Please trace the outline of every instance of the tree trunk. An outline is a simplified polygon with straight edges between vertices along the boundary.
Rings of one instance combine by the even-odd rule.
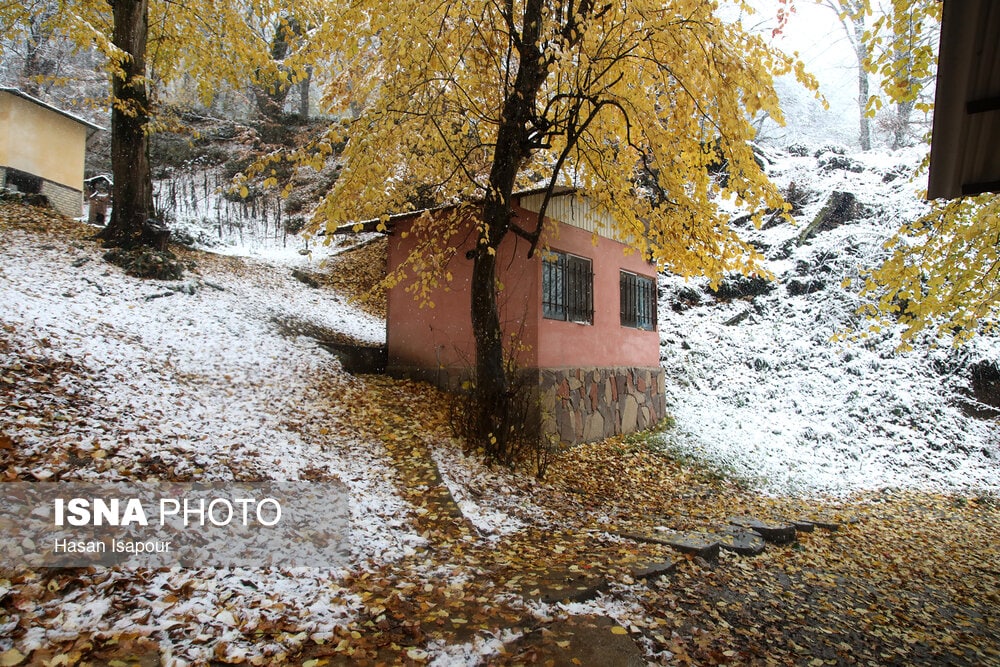
[[[501,130],[500,137],[507,135],[508,140],[498,141],[496,158],[491,173],[491,182],[497,185],[487,194],[483,209],[483,226],[474,258],[471,288],[471,319],[476,351],[475,417],[476,432],[481,439],[488,459],[508,465],[513,464],[508,450],[510,401],[510,381],[508,377],[497,296],[496,251],[509,230],[511,215],[510,202],[516,171],[515,149],[510,143],[510,135]],[[500,145],[511,146],[505,154],[500,152]]]
[[[265,119],[276,123],[280,123],[287,97],[291,87],[287,81],[278,79],[274,81],[260,80],[253,86],[253,90],[258,111]],[[286,21],[279,18],[271,44],[270,53],[271,59],[277,63],[279,69],[285,70],[280,64],[288,55],[291,40],[295,38],[299,26],[293,19]],[[257,74],[259,80],[262,72],[258,70]]]
[[[858,61],[858,93],[859,115],[859,141],[862,151],[871,151],[871,132],[870,119],[867,114],[867,110],[870,94],[868,74],[864,64],[868,59],[867,49],[863,37],[865,31],[863,14],[853,22],[855,35],[854,44]]]
[[[908,138],[911,115],[915,107],[917,92],[920,87],[918,82],[914,80],[912,58],[914,54],[898,45],[893,48],[894,56],[894,65],[898,67],[902,63],[905,68],[906,75],[907,95],[896,105],[892,148],[896,150],[908,144]],[[915,32],[913,14],[907,14],[907,28],[910,35]]]
[[[113,44],[127,54],[120,66],[122,70],[112,75],[113,106],[111,128],[111,151],[113,178],[113,207],[110,222],[100,235],[107,246],[132,247],[141,243],[143,225],[153,212],[151,176],[148,150],[147,127],[149,119],[148,99],[145,83],[145,62],[148,20],[147,0],[113,0]]]
[[[475,432],[481,437],[490,459],[501,460],[505,458],[502,453],[506,445],[506,435],[507,398],[509,386],[504,359],[503,341],[496,294],[496,256],[487,252],[477,252],[474,259],[471,289],[471,318],[476,348],[475,415]]]
[[[25,41],[25,56],[20,84],[22,89],[30,95],[39,96],[43,92],[41,82],[54,73],[54,63],[47,54],[52,31],[46,24],[51,19],[51,15],[47,9],[42,14],[32,17],[29,25],[28,34]]]
[[[307,120],[309,117],[310,88],[312,75],[312,66],[306,67],[306,75],[299,85],[299,116],[301,120]]]
[[[896,119],[894,124],[893,147],[894,150],[901,148],[909,144],[909,132],[910,120],[915,104],[916,100],[909,100],[898,103],[896,110]]]
[[[504,356],[503,335],[500,323],[496,293],[496,252],[510,228],[512,214],[511,200],[516,178],[521,166],[532,150],[529,129],[535,110],[536,99],[546,74],[538,44],[542,19],[542,0],[529,0],[525,3],[523,24],[525,28],[518,48],[520,59],[513,87],[507,94],[501,114],[483,212],[484,226],[479,236],[473,264],[471,318],[476,347],[476,425],[488,458],[509,465],[514,464],[509,446],[511,402],[510,385]]]

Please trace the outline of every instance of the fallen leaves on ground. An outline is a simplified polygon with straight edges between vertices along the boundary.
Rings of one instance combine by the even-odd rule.
[[[439,663],[544,664],[579,645],[561,621],[584,616],[609,619],[603,632],[634,641],[651,661],[667,664],[1000,664],[1000,578],[996,540],[1000,511],[996,499],[885,491],[840,500],[763,497],[688,460],[676,460],[647,437],[621,437],[577,447],[554,458],[545,483],[465,457],[452,435],[448,395],[424,384],[370,376],[351,378],[331,364],[301,365],[305,385],[271,407],[281,428],[312,447],[313,464],[297,471],[304,480],[350,475],[360,514],[374,489],[399,503],[392,521],[372,525],[400,533],[385,553],[360,554],[348,569],[325,572],[79,569],[8,573],[0,575],[0,664],[159,664],[175,658],[202,664],[370,665]],[[171,449],[170,443],[145,442],[148,433],[123,433],[119,419],[93,404],[107,378],[59,352],[59,341],[25,341],[0,320],[0,458],[10,479],[75,478],[80,475],[185,475],[278,469],[244,443],[235,444],[216,460],[193,447]],[[655,529],[704,530],[744,515],[777,522],[819,514],[838,525],[837,531],[819,529],[751,558],[723,552],[715,565],[621,535]],[[30,209],[0,210],[0,233],[8,240],[98,252],[76,224]],[[238,260],[204,255],[197,265],[239,280],[264,275]],[[176,382],[178,397],[206,384],[223,391],[231,380],[165,369]],[[81,428],[96,442],[134,440],[147,448],[132,461],[103,446],[81,448]],[[637,579],[633,565],[676,560],[669,575]],[[156,420],[136,405],[136,419]],[[355,465],[337,473],[335,464],[348,461]]]
[[[342,252],[328,260],[318,276],[318,283],[346,295],[367,312],[378,317],[386,318],[386,291],[382,280],[386,277],[388,242],[385,236],[378,236]]]

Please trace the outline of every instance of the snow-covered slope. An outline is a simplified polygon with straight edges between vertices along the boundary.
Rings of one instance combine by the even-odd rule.
[[[768,173],[784,192],[795,189],[797,225],[773,224],[759,230],[744,225],[745,237],[762,251],[776,282],[757,287],[757,296],[723,298],[709,292],[707,283],[670,277],[661,278],[661,361],[666,370],[670,411],[678,425],[668,436],[672,445],[757,482],[770,492],[839,493],[880,487],[961,488],[1000,488],[1000,437],[996,420],[976,419],[963,409],[971,364],[1000,359],[1000,341],[980,338],[956,351],[947,346],[897,355],[892,331],[860,343],[833,343],[834,335],[865,326],[856,311],[861,302],[854,289],[842,287],[842,282],[879,263],[884,255],[882,244],[900,224],[921,214],[926,206],[917,195],[923,184],[910,178],[923,155],[923,148],[848,154],[842,147],[800,145],[765,150]],[[291,236],[260,234],[261,225],[248,225],[210,250],[227,254],[250,254],[272,263],[291,264],[321,261],[332,249]],[[854,194],[861,209],[855,220],[799,243],[798,238],[835,191]],[[217,237],[218,228],[204,222],[216,219],[220,197],[205,189],[194,208],[176,211],[176,222],[193,238]],[[297,254],[306,246],[310,256]]]
[[[770,287],[757,285],[756,296],[716,298],[703,282],[667,277],[661,280],[661,358],[667,374],[668,406],[678,425],[667,437],[677,446],[758,482],[772,492],[837,493],[884,487],[954,488],[1000,486],[1000,431],[996,420],[971,418],[962,408],[970,363],[1000,358],[997,339],[979,339],[957,351],[947,346],[897,355],[891,333],[860,343],[831,342],[834,335],[865,324],[856,314],[859,298],[841,283],[882,258],[882,244],[902,221],[916,217],[924,206],[915,194],[921,185],[908,177],[919,160],[919,151],[840,155],[835,151],[797,146],[797,155],[774,152],[768,173],[785,190],[792,182],[808,203],[795,215],[798,224],[746,230],[746,238],[762,250],[776,279]],[[834,191],[853,193],[864,209],[860,218],[798,244],[798,237]]]

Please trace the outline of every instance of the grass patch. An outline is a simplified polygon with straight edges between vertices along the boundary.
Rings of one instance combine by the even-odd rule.
[[[700,481],[711,484],[722,483],[733,484],[743,490],[752,490],[761,487],[765,480],[761,477],[748,474],[728,462],[716,460],[706,457],[690,447],[679,442],[674,433],[676,423],[672,416],[667,416],[653,428],[621,436],[620,441],[614,446],[613,451],[622,456],[643,452],[662,458],[692,475]]]

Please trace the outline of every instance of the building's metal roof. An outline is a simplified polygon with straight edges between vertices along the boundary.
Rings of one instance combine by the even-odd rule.
[[[0,92],[4,92],[26,100],[63,116],[84,125],[93,130],[105,130],[106,128],[95,124],[71,113],[44,102],[16,88],[8,87],[0,87]]]
[[[943,7],[928,188],[928,198],[952,198],[989,192],[1000,192],[1000,3],[995,0],[945,0]]]
[[[472,201],[446,204],[434,207],[389,215],[388,220],[385,227],[391,230],[393,224],[420,216],[428,212],[449,210],[465,205],[481,203],[483,199],[477,199]],[[369,233],[379,231],[384,224],[378,218],[357,223],[347,223],[336,228],[332,233],[338,235],[359,232]],[[543,194],[548,190],[547,185],[535,188],[515,191],[511,196],[523,204],[524,199]],[[553,188],[552,197],[556,198],[577,193],[577,189],[569,186],[557,186]],[[529,206],[527,210],[533,210]]]

